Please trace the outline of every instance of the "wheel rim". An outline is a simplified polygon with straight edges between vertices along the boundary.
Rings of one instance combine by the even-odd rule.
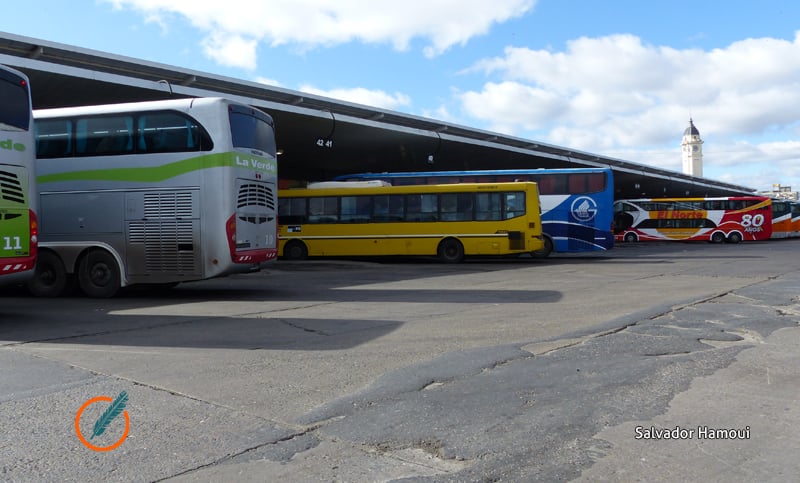
[[[443,260],[447,262],[460,262],[463,256],[463,249],[459,242],[451,239],[452,240],[446,240],[441,243],[438,250],[438,256]]]
[[[305,258],[306,254],[304,247],[300,243],[294,242],[286,247],[285,252],[285,256],[291,259],[297,260]]]
[[[111,277],[111,270],[106,264],[102,263],[98,263],[93,265],[90,271],[90,279],[91,283],[95,285],[100,287],[104,287],[108,285],[110,281]]]
[[[38,278],[41,283],[46,287],[50,287],[54,286],[57,278],[53,267],[48,265],[49,266],[43,267]]]

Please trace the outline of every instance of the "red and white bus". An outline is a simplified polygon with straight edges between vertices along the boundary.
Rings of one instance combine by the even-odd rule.
[[[770,198],[758,196],[742,196],[738,197],[641,199],[619,200],[614,203],[614,228],[616,240],[629,242],[638,241],[663,241],[676,240],[722,242],[738,243],[742,241],[762,240],[770,238],[772,231],[772,203]]]

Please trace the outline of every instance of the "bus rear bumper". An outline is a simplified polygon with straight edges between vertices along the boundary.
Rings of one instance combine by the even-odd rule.
[[[236,264],[252,264],[257,265],[265,262],[274,261],[277,257],[278,248],[268,248],[270,249],[243,251],[232,253],[232,261]]]

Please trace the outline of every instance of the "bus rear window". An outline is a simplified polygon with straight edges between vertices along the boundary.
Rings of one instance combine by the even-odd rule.
[[[0,105],[4,107],[0,111],[0,129],[8,130],[13,129],[25,131],[29,130],[30,122],[31,108],[29,101],[27,86],[23,79],[9,72],[2,71],[0,74]]]
[[[274,126],[271,118],[264,113],[253,108],[245,108],[238,106],[231,106],[229,116],[232,136],[233,148],[255,149],[273,156],[276,156],[276,144]]]

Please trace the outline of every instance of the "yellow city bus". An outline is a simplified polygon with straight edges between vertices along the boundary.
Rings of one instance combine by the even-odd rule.
[[[534,252],[543,249],[538,189],[535,182],[392,186],[383,186],[381,182],[346,182],[313,183],[308,188],[280,190],[278,214],[279,234],[279,256],[286,259],[303,259],[309,256],[393,256],[397,255],[436,256],[443,262],[454,263],[462,261],[465,256],[518,254]]]

